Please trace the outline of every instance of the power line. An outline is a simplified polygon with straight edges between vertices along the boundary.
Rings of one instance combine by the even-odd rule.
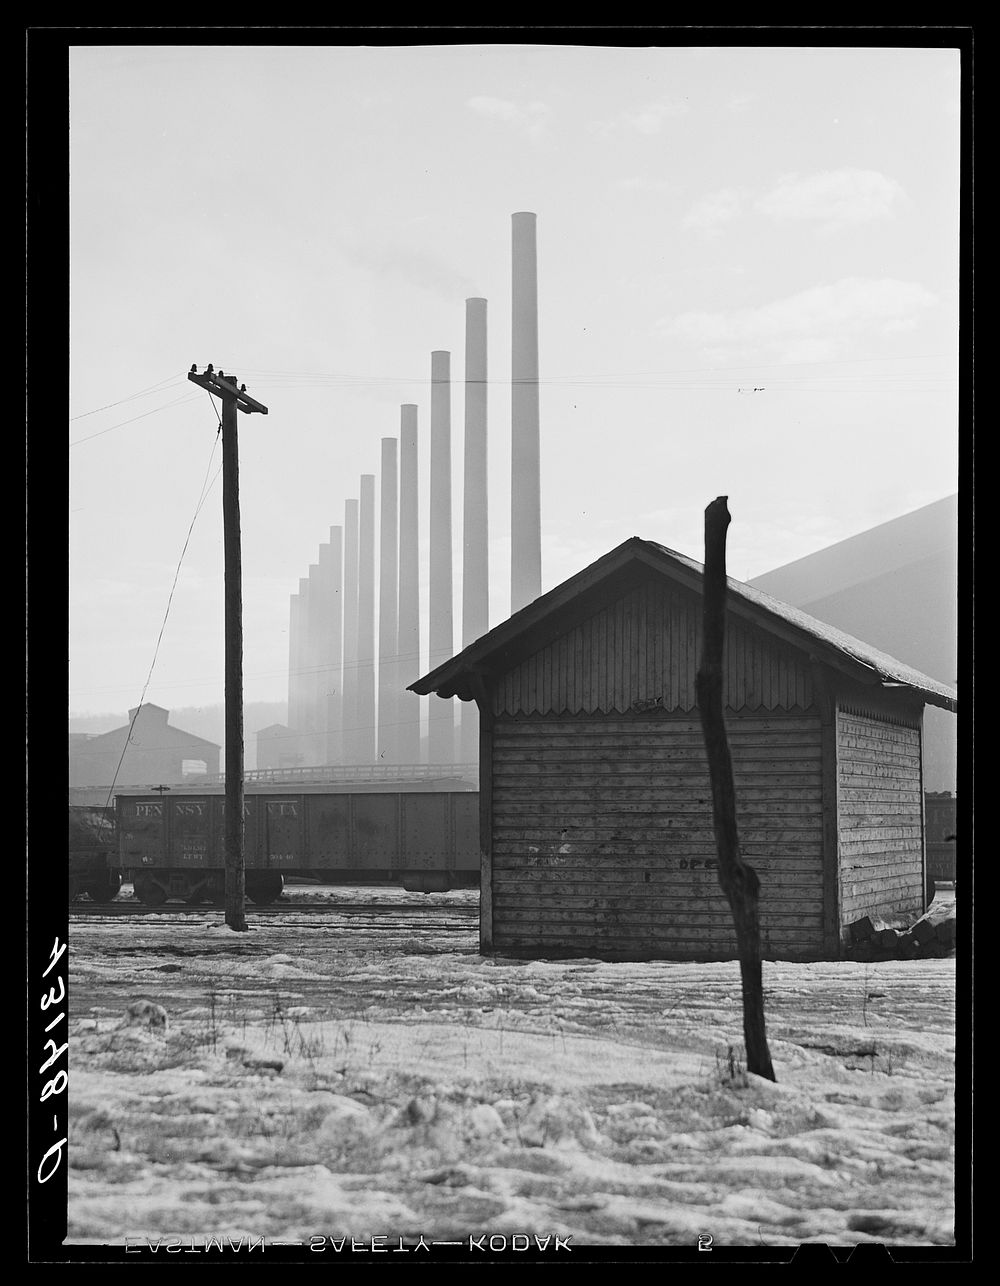
[[[196,400],[196,396],[185,395],[165,404],[102,430],[70,442],[70,447],[76,446],[147,417],[174,406],[191,402]]]
[[[180,379],[172,375],[140,391],[118,400],[68,418],[71,423],[98,413],[129,402],[158,391],[162,393],[164,384],[168,387],[181,384]]]
[[[881,357],[829,359],[818,361],[780,362],[766,361],[726,366],[694,367],[567,376],[547,375],[537,381],[541,387],[565,387],[625,389],[655,389],[679,391],[731,391],[733,377],[744,371],[755,371],[768,380],[772,389],[821,393],[846,391],[864,393],[880,391],[876,381],[885,386],[898,385],[913,388],[946,388],[954,386],[955,378],[949,371],[938,375],[923,369],[915,373],[895,372],[853,374],[828,370],[833,367],[870,366],[881,363],[951,361],[952,354],[904,355]],[[345,388],[413,386],[429,383],[426,376],[361,375],[342,372],[301,372],[285,370],[245,368],[250,376],[275,388],[308,380],[317,381],[314,387]],[[191,398],[184,396],[71,442],[72,448],[171,407],[189,402]],[[179,382],[170,377],[156,385],[71,418],[72,422],[166,389]],[[829,380],[842,384],[863,379],[874,382],[869,386],[829,387]],[[687,383],[680,378],[695,375],[716,377]],[[507,388],[510,379],[486,380],[489,384]],[[798,373],[807,369],[815,374],[803,376]]]
[[[220,470],[209,480],[208,475],[211,469],[212,460],[220,440],[221,424],[220,431],[215,436],[200,494],[193,514],[176,568],[165,611],[155,646],[148,674],[128,730],[120,757],[109,789],[108,802],[109,807],[115,785],[131,740],[132,730],[143,704],[152,676],[170,612],[174,594],[196,520]]]

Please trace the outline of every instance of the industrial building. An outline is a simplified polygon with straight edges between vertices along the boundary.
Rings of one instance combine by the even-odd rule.
[[[69,749],[69,787],[151,786],[180,784],[220,772],[220,745],[169,725],[169,710],[150,704],[144,704],[129,711],[129,724],[105,733],[92,735],[71,734]]]

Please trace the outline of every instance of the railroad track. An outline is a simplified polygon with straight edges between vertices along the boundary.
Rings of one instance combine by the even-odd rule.
[[[247,902],[246,913],[249,917],[262,916],[341,913],[355,917],[368,914],[374,920],[391,920],[409,916],[419,918],[436,913],[441,917],[457,917],[472,927],[478,920],[479,907],[419,903],[407,904],[389,903],[304,901],[257,906]],[[68,907],[70,917],[93,918],[115,918],[152,915],[224,915],[225,906],[205,903],[168,902],[155,907],[136,902],[121,902],[101,903],[73,902]]]

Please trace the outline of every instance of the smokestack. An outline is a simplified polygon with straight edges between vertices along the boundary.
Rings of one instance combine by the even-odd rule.
[[[306,610],[305,682],[306,706],[304,724],[306,734],[304,752],[306,765],[317,765],[320,761],[319,746],[325,735],[321,731],[319,723],[321,675],[320,666],[319,622],[321,597],[319,581],[319,563],[310,565],[307,583]]]
[[[464,481],[463,504],[463,577],[462,646],[467,646],[489,630],[489,615],[487,440],[487,300],[480,298],[466,299]],[[460,729],[460,761],[466,765],[478,762],[479,721],[477,709],[473,703],[463,701],[459,707]]]
[[[419,508],[418,407],[412,404],[401,405],[400,438],[399,558],[398,642],[400,690],[398,694],[400,763],[418,764],[421,757],[420,726],[421,699],[414,693],[405,691],[406,686],[421,676],[419,590],[420,565],[419,548]]]
[[[295,654],[295,700],[294,705],[295,721],[292,726],[296,734],[296,753],[300,763],[308,762],[308,737],[310,704],[309,637],[309,581],[307,576],[299,579],[297,632]]]
[[[320,545],[315,593],[315,612],[311,614],[311,628],[314,640],[316,683],[316,764],[329,764],[329,739],[331,730],[329,716],[330,697],[333,691],[339,688],[339,675],[333,676],[333,655],[335,563],[336,558],[336,576],[339,577],[339,564],[340,550],[328,541]]]
[[[360,488],[358,569],[358,697],[357,718],[359,763],[374,764],[376,756],[375,655],[375,475],[361,475]]]
[[[398,727],[399,717],[397,697],[399,687],[398,660],[398,551],[397,444],[396,438],[382,438],[381,443],[381,498],[380,521],[378,718],[378,756],[380,762],[398,763]]]
[[[343,709],[342,717],[343,731],[344,763],[359,763],[358,752],[358,585],[359,507],[356,498],[345,501],[344,558]]]
[[[517,612],[541,594],[540,478],[536,219],[535,213],[520,212],[512,215],[512,441],[511,516],[511,612]]]
[[[301,717],[301,646],[300,627],[302,612],[302,601],[299,593],[293,593],[290,597],[289,624],[289,662],[287,724],[290,729],[298,729]]]
[[[450,388],[450,354],[445,351],[433,351],[431,357],[430,548],[429,621],[429,668],[434,669],[452,656],[454,647],[453,609]],[[432,764],[452,764],[454,759],[454,710],[451,702],[432,697],[429,709],[429,759]]]
[[[329,592],[330,600],[328,616],[329,628],[326,645],[328,662],[327,705],[327,734],[325,764],[339,764],[343,759],[343,686],[342,663],[343,599],[343,534],[341,526],[332,526],[330,530],[330,567]]]

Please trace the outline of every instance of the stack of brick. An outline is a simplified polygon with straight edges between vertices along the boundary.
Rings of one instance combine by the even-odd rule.
[[[909,959],[946,956],[954,950],[956,941],[956,920],[955,901],[935,901],[927,912],[908,927],[899,928],[866,916],[850,926],[851,941],[847,953],[849,958],[861,960]]]

